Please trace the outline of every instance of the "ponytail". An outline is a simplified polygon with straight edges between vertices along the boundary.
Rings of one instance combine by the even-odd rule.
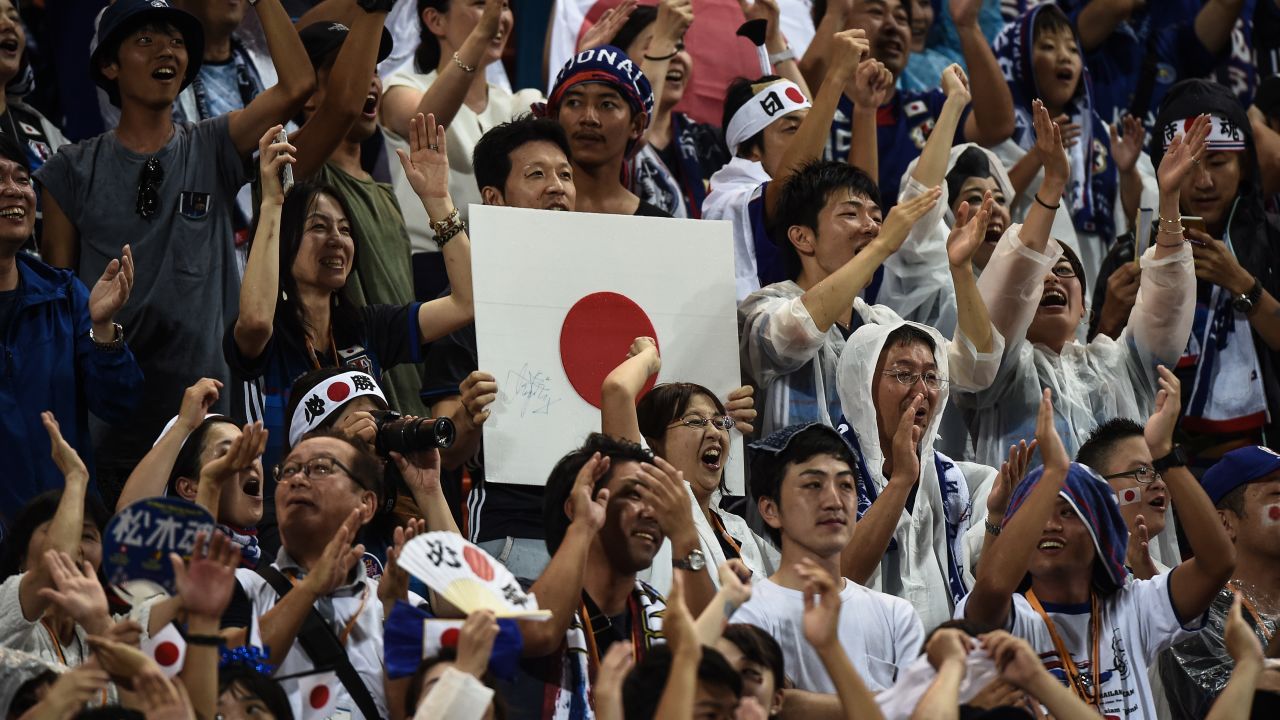
[[[441,13],[446,13],[449,9],[450,0],[418,0],[417,5],[420,30],[420,41],[414,55],[415,64],[418,72],[422,74],[428,74],[437,68],[441,59],[441,47],[439,41],[426,25],[423,19],[423,14],[426,9],[434,9]]]

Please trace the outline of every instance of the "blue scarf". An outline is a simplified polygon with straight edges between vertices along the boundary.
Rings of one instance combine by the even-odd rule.
[[[1066,193],[1074,226],[1078,231],[1098,235],[1108,247],[1115,236],[1113,209],[1118,190],[1118,174],[1111,153],[1109,132],[1102,118],[1094,109],[1092,81],[1087,67],[1082,64],[1082,72],[1076,94],[1065,109],[1070,121],[1079,125],[1082,131],[1078,144],[1068,152],[1071,157],[1071,174]],[[1033,100],[1041,96],[1036,84],[1032,62],[1034,20],[1048,5],[1040,5],[1024,13],[1018,20],[1007,25],[993,42],[993,50],[1011,90],[1015,114],[1015,129],[1012,140],[1022,148],[1030,151],[1035,142],[1031,109]]]

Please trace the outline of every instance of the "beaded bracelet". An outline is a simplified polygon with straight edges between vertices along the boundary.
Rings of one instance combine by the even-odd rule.
[[[460,58],[458,52],[454,52],[452,58],[454,64],[468,74],[472,74],[476,72],[476,67],[465,64]]]
[[[467,225],[461,220],[459,210],[455,207],[443,220],[437,221],[431,221],[430,225],[435,234],[435,240],[439,248],[443,248],[448,241],[461,232],[465,231]]]

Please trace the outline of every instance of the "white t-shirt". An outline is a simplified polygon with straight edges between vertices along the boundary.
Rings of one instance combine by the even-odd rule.
[[[1155,663],[1157,655],[1166,648],[1191,636],[1203,627],[1204,616],[1196,619],[1193,625],[1184,626],[1178,621],[1169,591],[1169,579],[1177,570],[1147,580],[1133,580],[1099,605],[1105,621],[1100,631],[1098,658],[1103,713],[1107,718],[1134,719],[1158,718],[1148,670]],[[1063,606],[1045,603],[1044,607],[1086,682],[1093,677],[1089,604]],[[1021,594],[1014,594],[1008,631],[1028,641],[1052,674],[1067,685],[1067,676],[1045,622]],[[956,617],[963,617],[967,596],[956,609]]]
[[[488,94],[488,101],[484,111],[478,115],[464,104],[460,106],[448,128],[447,143],[450,172],[450,194],[463,219],[467,218],[469,204],[483,204],[475,178],[472,156],[476,145],[485,132],[498,125],[530,111],[531,105],[544,99],[538,90],[522,90],[514,94],[490,84]],[[394,155],[394,148],[408,149],[407,141],[387,129],[386,136],[392,149],[389,163],[393,187],[402,210],[414,253],[438,251],[425,209],[409,184],[398,159]],[[396,87],[405,87],[425,93],[438,76],[436,70],[424,75],[414,72],[410,66],[391,76],[386,82],[385,93]]]
[[[838,631],[841,644],[858,673],[873,693],[893,686],[900,670],[905,669],[919,654],[924,636],[922,623],[911,605],[905,600],[869,589],[846,580],[841,595],[842,602]],[[803,637],[803,592],[782,587],[768,579],[754,582],[751,599],[733,614],[730,622],[751,624],[764,630],[778,641],[783,651],[787,675],[799,690],[835,694],[836,689],[815,650]]]

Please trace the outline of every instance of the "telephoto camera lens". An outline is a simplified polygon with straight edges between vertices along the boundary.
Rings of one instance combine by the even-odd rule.
[[[407,418],[395,412],[374,413],[377,425],[376,442],[376,450],[378,454],[385,457],[391,452],[406,454],[433,449],[446,449],[452,446],[456,435],[455,426],[449,418]]]

